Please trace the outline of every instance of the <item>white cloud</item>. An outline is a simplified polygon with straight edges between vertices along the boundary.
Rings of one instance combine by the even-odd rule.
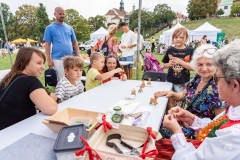
[[[50,19],[53,17],[53,11],[55,7],[60,6],[64,8],[65,9],[76,9],[83,17],[88,18],[92,16],[100,15],[104,15],[109,9],[114,8],[119,8],[120,4],[120,0],[20,0],[1,0],[1,2],[8,4],[10,7],[10,9],[14,14],[18,7],[24,4],[30,4],[36,6],[38,6],[40,2],[41,3],[45,6]],[[152,11],[157,4],[161,4],[165,3],[169,6],[176,12],[181,12],[186,15],[186,11],[188,0],[142,0],[142,8],[146,8],[150,11]],[[139,0],[123,0],[124,4],[124,7],[126,11],[131,11],[132,9],[133,3],[138,9],[139,4]]]

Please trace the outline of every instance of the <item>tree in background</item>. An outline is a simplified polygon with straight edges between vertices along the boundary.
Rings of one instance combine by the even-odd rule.
[[[8,36],[11,35],[11,27],[13,24],[13,15],[10,11],[10,9],[8,5],[4,3],[1,3],[2,11],[4,19],[5,25],[7,32]],[[5,40],[4,31],[3,33],[3,28],[1,18],[0,19],[0,38],[4,38]]]
[[[224,14],[223,8],[222,10],[221,8],[217,11],[217,15],[220,16]]]
[[[231,11],[230,15],[233,16],[240,16],[240,2],[236,2],[232,4],[234,5],[231,6]]]
[[[64,12],[66,12],[66,15],[65,22],[73,27],[74,30],[78,41],[84,41],[89,39],[90,31],[90,27],[87,20],[83,18],[83,17],[79,15],[78,11],[77,11],[74,9],[68,9]]]
[[[155,22],[155,20],[152,13],[148,11],[146,10],[148,9],[142,9],[141,12],[141,32],[142,30],[141,34],[144,35],[145,35],[145,31],[150,28],[154,26]],[[130,14],[129,19],[129,25],[132,30],[136,27],[138,27],[138,10],[135,10]]]
[[[190,0],[187,7],[187,11],[189,15],[190,16],[188,16],[190,20],[194,20],[198,19],[207,18],[216,14],[217,8],[217,4],[218,0],[203,0],[205,1],[199,0]]]
[[[35,34],[34,32],[36,28],[37,16],[37,8],[31,5],[23,4],[25,5],[20,6],[16,12],[15,13],[14,20],[13,24],[11,28],[11,39],[20,38],[29,38],[36,39]],[[9,38],[10,40],[10,36],[9,34]]]
[[[37,16],[36,27],[34,31],[35,33],[36,38],[38,38],[38,40],[42,40],[43,38],[44,32],[47,25],[49,25],[50,21],[49,23],[48,15],[46,11],[46,7],[42,5],[44,4],[40,3],[38,9],[37,7],[37,11],[36,16]]]
[[[167,4],[157,4],[159,5],[155,6],[153,13],[154,14],[155,22],[156,25],[165,24],[171,24],[174,19],[176,19],[176,17],[175,12],[171,10],[171,6],[170,8]]]
[[[90,30],[91,32],[96,30],[100,28],[100,27],[104,27],[105,29],[106,25],[105,27],[106,19],[104,16],[98,15],[94,17],[89,17],[88,21],[89,27],[90,25]]]

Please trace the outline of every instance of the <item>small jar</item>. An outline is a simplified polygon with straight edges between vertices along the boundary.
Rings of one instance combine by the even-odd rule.
[[[112,109],[115,111],[113,115],[112,114],[112,118],[111,118],[114,123],[120,123],[121,122],[123,118],[123,114],[121,110],[121,107],[120,106],[116,106]]]

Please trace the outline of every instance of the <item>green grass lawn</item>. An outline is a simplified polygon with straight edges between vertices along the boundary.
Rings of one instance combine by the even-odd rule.
[[[240,18],[238,17],[222,17],[220,18],[212,18],[199,20],[193,21],[191,21],[180,23],[188,29],[191,30],[193,30],[200,26],[206,22],[208,22],[214,26],[220,29],[222,29],[222,32],[225,32],[225,36],[227,36],[229,41],[236,37],[240,38],[240,29],[239,31],[240,25]],[[168,27],[163,30],[152,36],[156,39],[159,39],[160,35],[165,31],[169,29]],[[149,39],[146,40],[150,40],[150,37]]]

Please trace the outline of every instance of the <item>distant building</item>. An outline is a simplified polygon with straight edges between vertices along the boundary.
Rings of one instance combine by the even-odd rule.
[[[108,11],[105,15],[106,21],[106,25],[113,23],[117,24],[117,25],[121,22],[128,22],[129,20],[129,15],[124,9],[124,5],[123,0],[121,0],[119,9],[113,8]]]
[[[219,0],[218,9],[218,10],[221,9],[225,12],[224,13],[222,16],[229,16],[231,11],[231,7],[233,3],[234,0]]]
[[[188,17],[187,17],[181,13],[177,12],[174,14],[176,15],[176,19],[172,21],[174,22],[171,23],[175,24],[183,22],[186,22],[188,19]]]

